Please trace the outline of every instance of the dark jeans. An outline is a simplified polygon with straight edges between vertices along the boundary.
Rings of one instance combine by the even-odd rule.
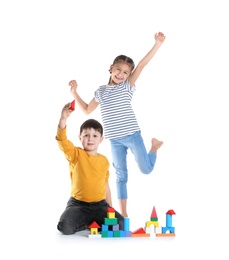
[[[95,202],[89,203],[77,200],[71,196],[65,210],[62,214],[60,218],[59,222],[57,226],[57,229],[64,234],[68,235],[73,234],[79,231],[84,230],[94,221],[101,227],[104,222],[104,220],[107,216],[107,212],[109,207],[110,207],[108,203],[104,200],[99,202]],[[115,211],[115,218],[118,218],[119,229],[123,231],[123,226],[124,218],[119,212]]]

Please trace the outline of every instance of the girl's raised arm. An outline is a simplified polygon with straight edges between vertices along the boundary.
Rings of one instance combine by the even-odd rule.
[[[71,90],[70,90],[76,102],[80,108],[84,113],[88,115],[89,114],[95,110],[98,107],[99,103],[95,101],[94,97],[90,102],[88,105],[85,101],[83,101],[82,99],[79,95],[76,90],[78,85],[76,81],[75,80],[71,80],[69,83],[69,86],[71,86]]]
[[[162,44],[164,42],[165,38],[164,34],[161,32],[159,32],[155,34],[155,43],[151,50],[146,54],[142,60],[140,60],[140,61],[132,73],[129,78],[130,85],[132,88],[140,75],[143,69],[149,62],[154,56]]]

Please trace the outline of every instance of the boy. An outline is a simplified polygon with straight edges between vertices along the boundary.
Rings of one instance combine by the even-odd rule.
[[[60,218],[57,228],[59,231],[66,235],[73,234],[79,231],[87,229],[88,224],[89,226],[94,220],[101,226],[104,222],[104,218],[106,218],[108,208],[112,206],[110,189],[108,180],[109,178],[109,163],[107,158],[97,152],[98,146],[103,140],[103,127],[99,122],[93,119],[86,120],[81,126],[80,129],[79,139],[82,144],[83,148],[77,147],[70,141],[67,139],[66,132],[66,125],[67,119],[73,111],[70,102],[63,107],[57,131],[56,139],[60,149],[64,154],[69,163],[69,167],[71,182],[71,195],[66,207]],[[123,230],[123,216],[115,210],[115,215],[118,220],[120,230]]]

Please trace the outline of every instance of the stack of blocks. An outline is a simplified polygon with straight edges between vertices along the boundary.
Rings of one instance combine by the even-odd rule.
[[[129,230],[129,220],[128,218],[124,218],[124,230],[120,230],[119,227],[118,220],[119,219],[115,218],[115,212],[113,208],[108,208],[107,216],[108,217],[104,219],[104,223],[102,226],[101,234],[102,238],[105,237],[129,237],[131,236],[131,232]]]
[[[154,227],[153,233],[158,233],[159,231],[159,224],[157,215],[155,207],[154,206],[151,214],[151,216],[150,221],[147,221],[145,225],[145,229],[147,233],[151,233],[151,227],[153,224],[153,229]]]
[[[120,231],[118,220],[115,216],[115,210],[110,207],[107,212],[107,216],[104,220],[104,225],[103,223],[101,228],[95,221],[88,226],[90,230],[89,238],[107,238],[130,237],[150,237],[152,233],[157,236],[175,236],[175,229],[172,225],[172,215],[176,214],[173,210],[169,210],[166,214],[166,227],[162,227],[159,231],[159,224],[158,219],[155,208],[154,206],[151,215],[150,221],[146,221],[145,228],[140,228],[134,231],[130,231],[130,222],[129,218],[124,218],[124,229]],[[153,225],[153,233],[151,228]],[[98,230],[101,229],[101,232]],[[160,232],[161,229],[161,234]]]
[[[120,230],[119,227],[118,220],[115,216],[115,212],[113,208],[109,207],[111,208],[108,208],[107,216],[104,220],[104,224],[102,224],[102,227],[101,227],[95,222],[94,222],[89,226],[90,230],[90,232],[89,237],[92,238],[100,237],[104,238],[115,237],[130,237],[132,236],[132,232],[129,229],[129,218],[124,218],[124,230]],[[101,229],[101,233],[99,234],[98,230],[100,227]]]
[[[162,227],[162,233],[157,233],[156,236],[165,236],[163,237],[171,236],[175,236],[175,227],[172,226],[172,215],[176,214],[173,210],[169,210],[166,214],[166,226],[164,227]]]

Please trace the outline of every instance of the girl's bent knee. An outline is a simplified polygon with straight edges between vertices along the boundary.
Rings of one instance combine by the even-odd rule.
[[[143,174],[147,175],[151,173],[153,171],[147,170],[143,170],[145,171],[141,171]]]
[[[141,167],[140,169],[141,173],[145,174],[149,174],[153,171],[154,167]]]

